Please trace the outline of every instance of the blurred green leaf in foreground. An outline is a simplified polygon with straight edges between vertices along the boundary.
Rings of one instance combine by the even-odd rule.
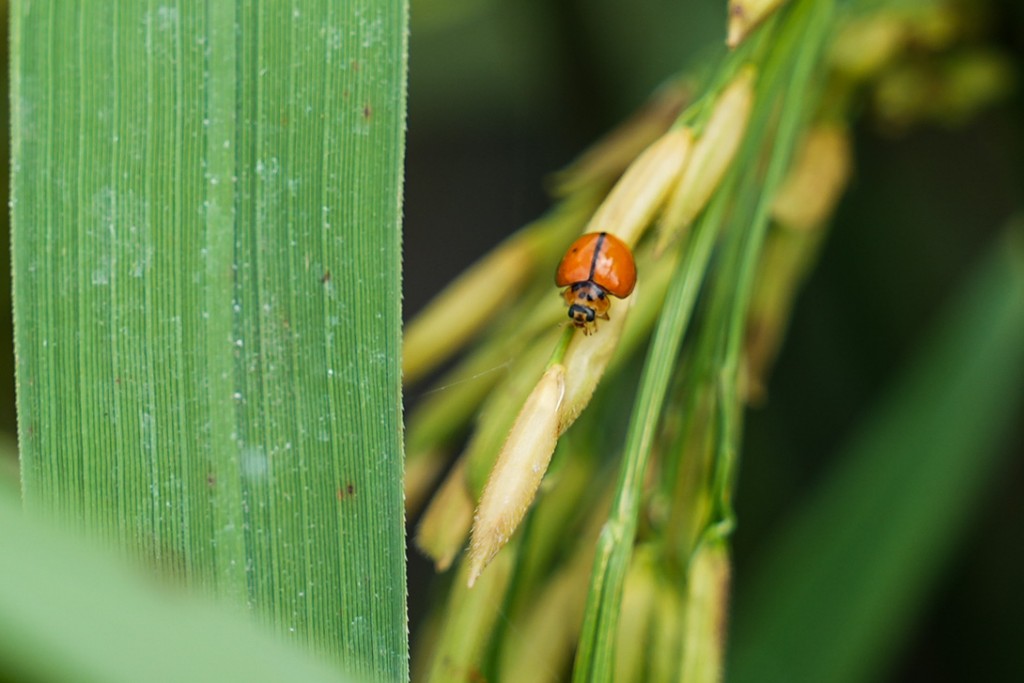
[[[316,661],[238,617],[167,588],[157,588],[87,543],[37,520],[26,520],[15,497],[0,489],[0,641],[0,668],[4,680],[134,683],[140,681],[262,681],[301,680],[307,682],[347,681],[335,669]]]

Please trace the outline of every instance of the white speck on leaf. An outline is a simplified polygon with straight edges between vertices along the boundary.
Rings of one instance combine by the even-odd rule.
[[[242,448],[240,455],[240,468],[242,476],[250,479],[261,478],[265,476],[269,465],[267,456],[264,450],[261,446],[246,446]]]

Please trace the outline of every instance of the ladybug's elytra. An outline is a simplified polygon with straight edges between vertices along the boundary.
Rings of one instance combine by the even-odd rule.
[[[559,265],[556,274],[556,286],[566,287],[562,294],[569,307],[568,314],[574,325],[589,334],[595,329],[595,318],[608,319],[609,295],[621,298],[627,297],[633,290],[636,282],[636,267],[631,250],[622,240],[606,232],[584,234],[571,245]]]

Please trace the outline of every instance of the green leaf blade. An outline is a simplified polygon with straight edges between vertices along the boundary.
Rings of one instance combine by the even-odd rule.
[[[15,3],[12,38],[15,61],[14,239],[20,424],[25,499],[29,507],[51,508],[115,539],[181,580],[252,608],[282,632],[388,681],[407,678],[401,459],[399,229],[405,98],[405,3],[341,3],[266,4]]]

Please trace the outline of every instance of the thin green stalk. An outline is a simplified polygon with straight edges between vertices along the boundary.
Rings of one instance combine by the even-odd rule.
[[[599,538],[583,625],[576,656],[573,681],[609,681],[614,669],[614,648],[623,583],[629,563],[636,528],[642,482],[670,377],[662,368],[670,366],[676,357],[698,293],[726,207],[725,193],[719,193],[700,221],[681,261],[679,269],[666,297],[663,316],[659,322],[640,384],[640,390],[633,411],[626,443],[622,468],[611,515]]]
[[[806,22],[793,21],[779,38],[778,55],[797,54],[791,66],[766,67],[765,89],[769,93],[782,92],[782,99],[776,129],[770,146],[768,166],[763,179],[756,183],[760,190],[757,199],[750,219],[737,224],[733,244],[736,250],[726,256],[727,264],[717,282],[721,283],[715,294],[723,304],[711,318],[725,323],[714,336],[722,335],[723,341],[715,344],[716,351],[707,371],[717,376],[717,390],[720,396],[716,403],[721,434],[716,457],[714,491],[723,534],[728,532],[732,525],[731,497],[740,446],[743,404],[739,395],[741,358],[749,305],[757,264],[771,218],[771,206],[789,164],[799,132],[817,103],[810,90],[814,71],[818,67],[833,8],[831,2],[820,1],[794,9],[808,12]],[[760,133],[756,126],[766,127],[769,122],[763,119],[752,126],[751,135],[756,139]],[[789,61],[779,57],[780,62]]]
[[[643,478],[671,377],[667,369],[674,366],[712,243],[709,236],[715,234],[731,196],[732,182],[720,189],[700,225],[690,256],[699,256],[697,272],[687,258],[681,266],[681,274],[671,288],[646,363],[627,438],[623,466],[612,514],[600,540],[574,672],[574,681],[610,681],[614,667],[614,637],[616,633],[624,578],[629,564],[640,505]],[[755,211],[753,231],[747,226],[730,241],[735,245],[739,267],[752,268],[766,227],[773,187],[781,181],[804,109],[797,106],[808,94],[800,87],[805,84],[817,59],[831,8],[831,3],[805,3],[794,6],[779,30],[779,41],[766,44],[771,50],[758,92],[766,93],[748,137],[746,158],[763,146],[773,114],[768,105],[784,87],[789,87],[781,119],[785,126],[778,129],[765,187],[761,188]],[[717,281],[725,283],[731,305],[743,304],[749,293],[732,294],[736,287],[748,288],[751,274],[731,276],[727,266]],[[728,320],[745,314],[745,303],[739,311],[733,308],[711,320]],[[735,371],[730,385],[725,388],[727,400],[736,401]],[[721,423],[728,434],[734,434],[739,427],[734,420]],[[735,460],[726,451],[727,463]],[[743,166],[743,154],[738,165]]]

